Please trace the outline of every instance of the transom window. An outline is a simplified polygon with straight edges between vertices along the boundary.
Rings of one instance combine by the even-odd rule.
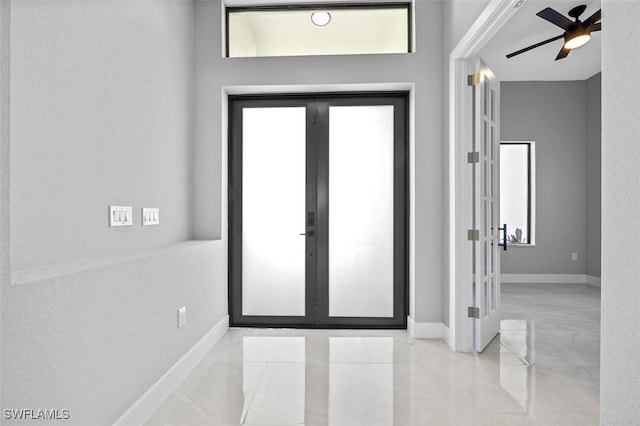
[[[226,56],[231,57],[291,56],[358,54],[406,53],[411,51],[411,12],[410,3],[391,2],[387,3],[312,4],[277,6],[230,7],[226,8],[227,47]]]
[[[502,141],[500,145],[500,223],[507,225],[507,244],[524,245],[534,245],[535,205],[535,144],[531,141]]]

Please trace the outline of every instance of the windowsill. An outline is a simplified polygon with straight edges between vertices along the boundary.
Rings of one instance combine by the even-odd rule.
[[[241,55],[227,56],[222,55],[222,59],[227,60],[240,60],[255,59],[259,60],[272,59],[278,60],[279,59],[304,58],[316,58],[345,57],[361,57],[370,56],[374,57],[382,55],[392,56],[403,55],[410,55],[415,53],[415,51],[400,51],[398,52],[359,52],[349,53],[337,52],[298,54],[284,54],[263,55],[259,56],[255,55],[239,56]]]
[[[535,244],[523,244],[511,243],[507,243],[507,248],[517,248],[515,247],[522,248],[535,248]]]

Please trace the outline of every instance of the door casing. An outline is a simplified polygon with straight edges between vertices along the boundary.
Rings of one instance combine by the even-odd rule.
[[[467,308],[472,306],[472,285],[473,281],[472,270],[469,260],[472,254],[471,245],[467,239],[467,232],[472,226],[469,213],[472,201],[471,189],[468,183],[471,179],[471,171],[467,163],[467,154],[472,151],[470,144],[473,126],[471,104],[471,97],[468,84],[468,75],[475,73],[475,57],[487,43],[518,10],[525,0],[490,0],[487,6],[449,55],[449,135],[448,142],[449,174],[448,178],[449,200],[448,255],[449,275],[449,321],[443,337],[452,349],[462,352],[469,352],[473,350],[473,323],[467,313]]]

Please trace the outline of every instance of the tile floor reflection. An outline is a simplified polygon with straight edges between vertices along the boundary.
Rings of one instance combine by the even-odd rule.
[[[599,289],[577,285],[504,285],[502,297],[504,316],[500,338],[494,340],[482,354],[454,353],[443,341],[412,339],[403,331],[305,330],[265,329],[231,329],[148,421],[148,425],[550,425],[594,425],[598,424],[599,328]]]

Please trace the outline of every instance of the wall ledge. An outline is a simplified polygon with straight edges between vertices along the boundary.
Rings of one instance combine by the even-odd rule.
[[[544,284],[548,283],[559,284],[585,284],[600,287],[600,277],[596,277],[584,274],[501,274],[501,282],[506,283],[511,283],[520,284],[524,283],[533,284]]]
[[[52,278],[121,263],[129,262],[151,257],[162,255],[174,251],[188,249],[197,246],[208,244],[214,245],[223,243],[223,240],[189,240],[158,248],[124,255],[97,257],[32,268],[14,271],[11,274],[11,281],[12,285],[20,285]]]
[[[164,401],[198,364],[204,358],[214,345],[220,341],[229,328],[229,317],[228,315],[223,318],[179,360],[117,420],[112,424],[115,426],[142,425],[147,421]]]

